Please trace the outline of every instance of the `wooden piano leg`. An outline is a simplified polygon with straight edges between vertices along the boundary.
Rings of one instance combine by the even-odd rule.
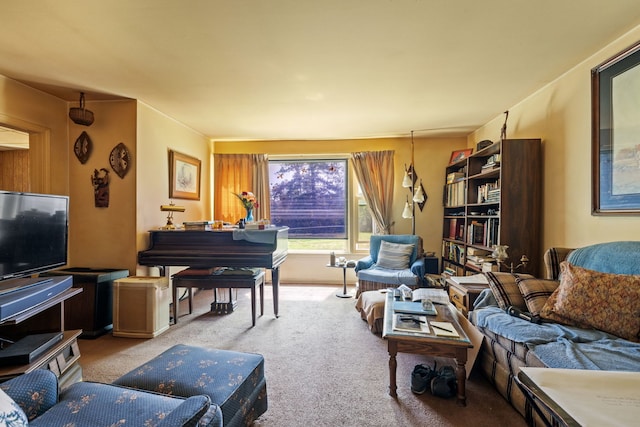
[[[278,315],[278,306],[279,284],[279,267],[277,267],[272,269],[272,278],[273,298],[274,310],[274,314],[277,319]]]

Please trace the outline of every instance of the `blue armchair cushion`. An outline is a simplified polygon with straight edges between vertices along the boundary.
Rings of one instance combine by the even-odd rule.
[[[420,236],[414,235],[371,235],[370,242],[369,255],[359,260],[356,264],[355,270],[360,281],[375,282],[392,287],[396,287],[402,284],[410,286],[419,286],[423,284],[424,276],[426,271],[424,259],[420,257],[422,252],[422,242]],[[411,252],[408,258],[408,262],[404,269],[386,268],[379,265],[381,248],[386,243],[401,245],[411,246]]]
[[[206,413],[211,404],[210,399],[206,395],[195,396],[190,399],[177,398],[166,395],[141,391],[124,387],[92,382],[79,382],[71,385],[61,394],[59,402],[46,412],[30,422],[30,426],[63,427],[69,426],[98,427],[122,425],[159,427],[164,426],[196,426],[201,417]]]
[[[0,388],[0,426],[23,427],[28,426],[28,420],[24,412],[16,402],[3,391]]]
[[[409,260],[415,246],[414,244],[409,244],[393,243],[385,241],[381,241],[380,248],[378,255],[378,259],[377,266],[383,268],[399,270],[406,269],[409,267]]]

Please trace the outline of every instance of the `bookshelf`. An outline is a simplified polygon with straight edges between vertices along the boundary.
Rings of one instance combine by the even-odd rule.
[[[541,139],[505,139],[489,146],[460,161],[446,167],[443,200],[444,209],[442,245],[442,268],[444,274],[455,275],[475,274],[482,271],[482,264],[487,261],[494,245],[508,245],[509,258],[506,263],[517,262],[525,253],[531,261],[526,269],[527,273],[538,275],[541,267],[540,258],[542,186]]]

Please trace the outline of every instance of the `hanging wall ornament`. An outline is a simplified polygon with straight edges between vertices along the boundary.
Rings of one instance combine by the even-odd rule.
[[[92,150],[92,142],[88,134],[84,130],[76,140],[74,146],[74,152],[81,164],[85,164],[89,158],[91,154]]]
[[[109,172],[106,168],[101,168],[99,172],[96,168],[91,178],[91,181],[94,188],[94,199],[95,207],[109,207]]]
[[[124,178],[130,168],[131,162],[130,154],[126,146],[122,142],[115,146],[112,150],[109,157],[109,162],[111,167],[116,173],[120,178]]]

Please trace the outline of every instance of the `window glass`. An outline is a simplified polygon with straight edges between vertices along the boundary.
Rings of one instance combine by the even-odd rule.
[[[303,160],[270,160],[269,164],[271,201],[271,222],[277,225],[285,225],[289,227],[289,249],[330,250],[343,251],[347,250],[348,237],[347,202],[348,198],[347,159],[305,159]]]

